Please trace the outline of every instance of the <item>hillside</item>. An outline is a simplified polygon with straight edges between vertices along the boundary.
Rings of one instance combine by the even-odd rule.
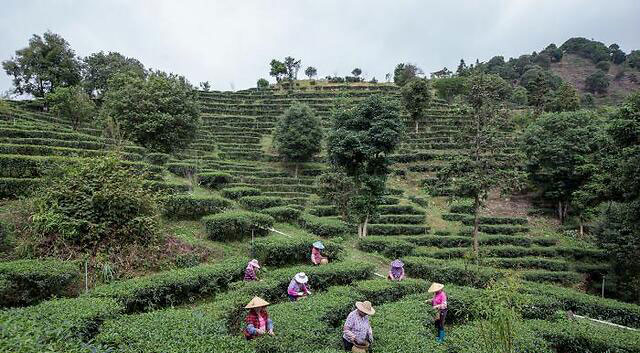
[[[278,118],[293,101],[307,103],[329,127],[331,109],[348,98],[353,105],[371,94],[400,95],[395,85],[328,85],[289,92],[282,90],[227,92],[199,92],[202,124],[191,147],[170,155],[157,154],[125,141],[122,155],[128,164],[147,170],[148,184],[174,198],[176,214],[165,214],[161,224],[165,241],[137,254],[142,263],[126,267],[111,259],[115,277],[106,281],[97,259],[90,259],[86,294],[82,254],[45,260],[21,249],[17,210],[22,201],[43,180],[49,167],[103,156],[116,148],[114,140],[103,137],[103,129],[89,122],[75,132],[68,121],[15,103],[0,112],[0,215],[3,246],[0,265],[0,298],[16,300],[0,303],[1,307],[18,307],[0,311],[0,351],[39,352],[340,352],[342,325],[356,300],[370,300],[377,310],[372,319],[375,352],[479,352],[484,317],[474,309],[479,305],[490,305],[501,290],[494,282],[509,276],[510,269],[522,282],[512,295],[524,304],[517,309],[523,320],[516,341],[519,346],[535,352],[640,352],[640,333],[584,320],[570,320],[554,313],[570,311],[640,330],[640,306],[592,295],[609,269],[606,252],[563,234],[553,220],[538,214],[527,197],[506,198],[493,194],[480,220],[482,261],[474,264],[469,258],[471,216],[469,199],[451,198],[451,189],[434,183],[434,172],[451,161],[460,148],[452,138],[458,125],[465,124],[467,118],[457,106],[437,99],[419,121],[417,132],[409,122],[401,146],[391,158],[394,162],[380,214],[369,225],[369,236],[358,240],[354,226],[339,219],[336,208],[318,198],[315,177],[328,167],[322,155],[303,166],[297,175],[274,154],[270,135]],[[247,302],[256,294],[269,301],[276,336],[247,341],[240,332]],[[426,291],[432,281],[445,283],[450,308],[447,319],[447,339],[443,345],[434,342],[432,326],[424,321],[433,315]],[[313,294],[300,302],[288,302],[285,291],[294,273],[306,272]],[[409,279],[399,283],[384,280],[390,261],[402,257]],[[331,263],[320,267],[309,264],[310,244],[322,239]],[[243,282],[243,272],[249,259],[256,257],[262,265],[259,282]],[[249,222],[227,233],[224,219],[245,211]],[[214,201],[224,207],[207,207]]]
[[[640,70],[634,69],[624,65],[617,65],[612,63],[610,69],[606,74],[610,83],[607,94],[599,94],[595,96],[597,104],[613,104],[621,102],[627,96],[631,93],[640,89]],[[585,85],[585,81],[588,76],[599,70],[591,61],[574,54],[565,54],[560,62],[551,63],[550,70],[564,80],[572,84],[582,94],[588,93]],[[634,75],[637,79],[631,79]]]

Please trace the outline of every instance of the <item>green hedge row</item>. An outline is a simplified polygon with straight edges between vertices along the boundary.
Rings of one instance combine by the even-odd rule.
[[[369,236],[358,240],[357,246],[361,250],[367,252],[377,252],[389,258],[393,259],[405,256],[411,255],[416,247],[415,245],[407,241],[393,237],[383,237]]]
[[[17,198],[21,196],[26,196],[30,195],[33,190],[39,186],[41,182],[40,179],[32,178],[6,178],[0,177],[0,198]]]
[[[163,153],[157,152],[153,152],[145,154],[145,160],[152,164],[160,166],[163,166],[167,164],[172,157],[170,154]]]
[[[422,209],[415,207],[411,205],[380,205],[378,208],[380,214],[384,215],[391,214],[398,215],[403,214],[424,215],[426,211]]]
[[[557,243],[557,239],[550,238],[506,235],[484,235],[480,234],[478,238],[480,246],[505,245],[511,245],[528,247],[533,245],[544,246],[553,246]],[[428,235],[424,236],[411,236],[402,238],[420,246],[432,246],[441,248],[462,247],[469,247],[472,243],[472,238],[468,236],[433,236]]]
[[[474,212],[474,205],[473,200],[469,199],[455,199],[457,200],[453,200],[450,204],[450,210],[452,213],[469,214],[473,214]]]
[[[332,237],[346,235],[350,230],[349,225],[337,219],[329,218],[323,218],[307,214],[302,214],[298,221],[299,225],[304,229],[316,235],[324,237]]]
[[[232,206],[231,201],[220,197],[214,196],[177,195],[174,195],[167,198],[163,201],[164,210],[164,214],[167,218],[174,219],[198,219],[203,216],[222,212]]]
[[[529,232],[529,227],[525,226],[511,225],[494,225],[481,224],[479,227],[479,231],[488,234],[505,234],[509,235],[512,234],[525,233]]]
[[[81,157],[98,157],[103,156],[109,153],[109,151],[103,150],[93,150],[62,147],[56,147],[41,145],[6,144],[0,144],[0,154],[11,154],[37,156],[58,156]],[[125,159],[133,161],[138,161],[142,159],[142,155],[135,153],[124,152],[120,154]]]
[[[550,283],[557,284],[565,286],[572,286],[576,285],[580,283],[584,280],[584,276],[576,272],[568,271],[558,271],[536,270],[522,271],[522,279],[529,281],[543,283]]]
[[[318,206],[313,206],[308,212],[312,215],[323,217],[338,216],[338,211],[336,207],[331,205],[316,205]]]
[[[178,176],[185,177],[183,176],[196,174],[199,169],[197,166],[189,163],[177,162],[170,162],[164,166],[172,173]]]
[[[251,196],[257,196],[262,193],[259,189],[251,187],[232,187],[230,188],[226,188],[221,191],[222,195],[226,198],[233,199],[238,199],[242,197]]]
[[[425,219],[425,215],[381,215],[374,219],[375,223],[390,224],[420,224],[424,223]]]
[[[125,310],[122,306],[114,300],[107,298],[92,298],[82,297],[71,299],[58,299],[47,301],[32,307],[0,311],[0,352],[90,352],[94,346],[90,341],[97,332],[102,322],[119,315]]]
[[[253,231],[253,236],[263,236],[267,235],[275,222],[272,216],[264,214],[247,211],[227,211],[223,213],[203,217],[201,221],[204,224],[207,235],[211,240],[223,241],[234,240],[239,240],[251,236]]]
[[[233,180],[233,176],[231,174],[224,172],[206,172],[198,174],[198,180],[200,184],[206,187],[214,189],[219,189]]]
[[[65,140],[41,138],[22,138],[0,137],[0,143],[31,145],[38,145],[81,149],[94,150],[109,150],[113,148],[113,146],[105,141],[100,141],[86,140],[81,135],[79,140]],[[130,145],[128,146],[123,146],[123,151],[134,153],[143,154],[146,150],[142,147]]]
[[[21,260],[0,262],[0,298],[0,306],[6,307],[32,305],[38,302],[54,296],[64,296],[71,294],[72,288],[80,274],[80,267],[77,263],[73,262],[50,259],[40,259],[38,260]]]
[[[526,218],[520,217],[508,217],[486,216],[480,216],[479,219],[479,224],[486,225],[526,225],[528,222]],[[454,221],[459,221],[466,225],[473,225],[474,223],[475,217],[472,215],[461,213],[446,213],[442,215],[443,220]]]
[[[254,245],[255,254],[256,258],[266,265],[273,266],[279,266],[298,263],[310,263],[311,250],[312,244],[318,239],[304,236],[289,237],[281,236],[270,236],[255,240]],[[330,241],[323,241],[325,248],[323,255],[328,257],[332,262],[341,259],[344,249],[340,244]]]
[[[278,222],[283,222],[292,223],[297,221],[303,212],[299,209],[287,206],[279,206],[277,207],[271,207],[263,209],[260,212],[264,213],[271,216]]]
[[[569,263],[563,260],[544,258],[536,257],[530,256],[532,257],[502,258],[498,257],[484,258],[481,261],[483,265],[500,268],[509,269],[540,269],[552,271],[568,271],[571,267]]]
[[[387,236],[404,235],[410,235],[427,234],[429,230],[428,226],[419,225],[403,224],[368,224],[367,228],[368,234],[373,235],[383,235]]]
[[[282,206],[286,205],[286,200],[282,198],[269,196],[245,196],[238,199],[238,202],[244,207],[252,211],[258,211],[266,208]]]
[[[90,294],[91,297],[104,298],[111,298],[119,302],[125,307],[127,312],[145,311],[154,308],[183,303],[188,301],[197,296],[213,294],[225,290],[231,282],[242,279],[247,260],[243,258],[232,258],[217,264],[206,264],[184,269],[173,270],[96,287]]]

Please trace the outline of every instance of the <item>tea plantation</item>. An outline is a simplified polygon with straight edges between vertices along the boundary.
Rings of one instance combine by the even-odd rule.
[[[394,84],[328,84],[290,90],[272,89],[231,92],[198,91],[202,122],[190,147],[170,154],[152,152],[134,143],[105,137],[104,127],[86,122],[74,131],[71,121],[31,108],[28,102],[12,102],[0,111],[0,307],[0,352],[305,352],[328,353],[341,351],[342,324],[356,301],[371,300],[377,313],[370,318],[375,337],[371,352],[481,352],[488,319],[476,308],[494,300],[502,282],[518,278],[513,298],[519,319],[513,343],[517,352],[581,353],[586,352],[640,352],[640,306],[598,296],[601,281],[610,271],[607,252],[558,233],[547,216],[503,207],[499,212],[484,212],[479,221],[480,260],[470,259],[473,201],[453,195],[454,191],[436,180],[435,173],[449,163],[461,150],[454,137],[459,126],[468,123],[468,114],[456,104],[436,99],[416,124],[408,121],[400,147],[392,156],[391,175],[378,213],[368,222],[368,237],[357,238],[356,225],[343,221],[337,208],[319,197],[316,177],[329,167],[324,152],[294,171],[293,165],[282,163],[270,139],[278,119],[293,102],[306,103],[321,119],[326,130],[331,126],[331,112],[339,104],[354,104],[374,94],[399,99],[400,91]],[[114,153],[132,173],[140,172],[148,189],[161,194],[162,218],[158,223],[164,240],[127,257],[104,259],[93,253],[82,257],[71,250],[43,258],[20,242],[21,225],[15,223],[17,210],[57,169]],[[247,341],[241,333],[246,303],[257,295],[272,303],[268,309],[276,335]],[[435,339],[428,289],[432,282],[444,283],[449,299],[446,341],[440,345]],[[298,271],[307,273],[312,295],[298,302],[288,302],[286,292],[290,280]],[[408,279],[398,283],[385,280],[390,261],[402,258]],[[329,265],[313,266],[310,260],[311,243],[322,239]],[[255,282],[243,282],[244,269],[251,258],[257,258],[263,266]],[[568,317],[567,312],[626,327]],[[90,264],[85,282],[85,260]]]

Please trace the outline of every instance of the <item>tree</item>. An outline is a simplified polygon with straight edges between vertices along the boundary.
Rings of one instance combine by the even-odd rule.
[[[546,104],[545,109],[548,111],[557,112],[570,111],[574,111],[580,109],[580,97],[576,89],[570,84],[564,81],[557,90],[553,93],[550,101]]]
[[[83,61],[84,65],[83,72],[84,85],[88,94],[95,96],[93,97],[101,98],[106,90],[109,78],[118,73],[128,73],[140,77],[144,77],[146,73],[144,65],[134,58],[128,58],[117,52],[110,52],[107,54],[101,51],[84,58]]]
[[[309,77],[309,79],[311,79],[317,75],[317,69],[314,67],[310,66],[305,69],[305,75]]]
[[[401,63],[396,66],[394,73],[394,83],[399,86],[402,86],[410,80],[418,76],[423,74],[422,70],[414,64],[408,63]]]
[[[275,59],[273,59],[270,64],[270,76],[271,76],[275,77],[277,82],[279,82],[282,80],[283,76],[287,74],[287,68],[284,63],[279,61]]]
[[[95,105],[89,96],[84,91],[82,87],[78,86],[72,86],[70,87],[59,87],[55,92],[47,94],[46,99],[53,113],[61,117],[67,118],[71,120],[73,129],[76,130],[82,122],[88,120],[95,112]]]
[[[522,148],[527,158],[527,169],[531,180],[540,190],[543,198],[556,204],[558,218],[562,224],[566,219],[576,192],[585,187],[596,168],[595,152],[601,147],[602,123],[596,114],[588,111],[578,111],[576,112],[552,113],[543,114],[534,122],[528,126],[524,133]]]
[[[464,195],[474,199],[473,249],[477,258],[478,255],[478,234],[480,210],[484,203],[490,190],[498,186],[505,192],[517,187],[522,177],[518,164],[519,156],[515,154],[505,156],[505,151],[512,143],[513,137],[511,132],[512,128],[506,110],[503,106],[504,101],[511,95],[509,84],[497,75],[487,74],[476,74],[468,78],[465,98],[469,108],[469,119],[457,127],[456,142],[463,147],[458,156],[453,159],[450,164],[442,169],[437,175],[441,182],[450,182],[456,195]]]
[[[108,89],[105,96],[101,113],[104,118],[112,118],[119,124],[126,137],[132,139],[145,147],[163,152],[170,152],[184,148],[194,139],[199,125],[199,106],[193,86],[182,76],[156,71],[143,78],[128,74],[117,74],[109,80]]]
[[[415,78],[411,80],[401,88],[401,96],[405,106],[415,124],[415,132],[418,133],[419,124],[419,120],[423,115],[425,110],[429,108],[432,98],[429,82],[425,79]]]
[[[15,56],[9,60],[3,61],[2,65],[6,73],[13,78],[14,93],[21,94],[31,94],[36,97],[44,98],[47,93],[52,92],[58,87],[77,85],[81,80],[80,64],[68,42],[59,35],[48,31],[42,37],[34,34],[30,40],[28,46],[15,52]]]
[[[383,196],[390,162],[389,155],[397,148],[404,130],[397,102],[379,95],[371,95],[354,106],[335,110],[333,114],[333,125],[328,140],[328,157],[333,167],[343,172],[353,181],[354,189],[354,195],[349,202],[349,216],[351,220],[358,224],[358,235],[362,237],[366,236],[368,223],[375,214]]]
[[[632,51],[631,51],[626,60],[630,67],[638,69],[640,69],[640,50],[634,50]]]
[[[298,72],[301,66],[301,60],[297,60],[291,56],[287,56],[284,60],[284,65],[286,68],[286,74],[289,81],[297,80],[297,76]]]
[[[460,59],[460,62],[457,68],[456,73],[459,76],[466,76],[470,74],[469,69],[464,60],[465,59]]]
[[[360,68],[356,68],[354,69],[353,69],[351,73],[352,73],[353,76],[358,77],[362,74],[362,70]]]
[[[611,53],[611,60],[614,64],[619,65],[623,63],[626,59],[626,54],[620,49],[618,45],[614,43],[609,46],[609,49]]]
[[[609,85],[609,80],[606,76],[604,72],[600,70],[598,70],[587,77],[585,80],[586,89],[592,93],[598,93],[602,94],[606,93]]]
[[[297,179],[299,164],[309,161],[313,156],[321,151],[323,134],[321,120],[316,116],[308,105],[300,103],[295,103],[290,106],[278,120],[273,135],[273,139],[274,145],[278,153],[285,162],[293,162],[295,165],[295,176]]]
[[[269,88],[269,81],[263,78],[259,78],[257,82],[257,86],[258,90],[264,90]]]
[[[528,103],[528,93],[526,89],[524,87],[520,86],[516,86],[513,91],[511,98],[511,102],[521,106],[526,106]]]
[[[207,81],[203,81],[205,82],[200,82],[199,85],[202,90],[206,92],[210,91],[210,83]]]
[[[439,98],[446,100],[447,102],[451,102],[456,96],[464,94],[465,85],[466,79],[465,77],[446,77],[432,80],[432,84],[435,89],[437,94]]]

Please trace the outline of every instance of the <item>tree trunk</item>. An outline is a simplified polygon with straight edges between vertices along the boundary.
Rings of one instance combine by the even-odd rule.
[[[295,169],[294,176],[297,180],[298,176],[298,163],[295,163]]]
[[[419,123],[417,119],[415,121],[415,131],[416,135],[418,133]]]
[[[579,233],[580,237],[584,237],[584,225],[582,219],[582,214],[580,214],[578,218],[579,220]]]
[[[369,215],[367,215],[364,222],[363,227],[363,237],[366,237],[368,234],[368,230],[367,230],[369,219]]]
[[[565,223],[564,222],[563,215],[563,206],[562,201],[558,201],[558,215],[560,223],[561,224]]]
[[[473,249],[476,259],[479,259],[479,246],[478,241],[479,219],[480,199],[479,195],[476,194],[474,202],[474,225],[472,234],[473,242]]]

